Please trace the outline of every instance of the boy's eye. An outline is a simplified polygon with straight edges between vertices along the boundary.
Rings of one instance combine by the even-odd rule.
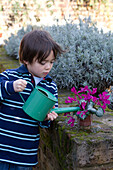
[[[51,61],[51,64],[55,63],[53,62],[55,61]]]
[[[43,61],[39,64],[44,65],[48,62],[47,61]],[[55,61],[54,60],[49,63],[53,64]]]
[[[44,61],[39,64],[44,65],[47,63]]]

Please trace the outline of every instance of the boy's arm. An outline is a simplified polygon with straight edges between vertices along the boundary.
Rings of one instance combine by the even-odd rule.
[[[7,98],[7,96],[15,93],[16,92],[20,92],[24,90],[27,84],[27,83],[26,81],[22,79],[14,80],[13,81],[9,80],[9,78],[8,73],[9,75],[8,71],[4,71],[4,72],[0,74],[0,100],[4,100],[2,99]]]
[[[0,100],[2,100],[8,96],[6,95],[11,95],[13,92],[14,94],[13,81],[9,81],[9,78],[8,73],[9,72],[5,71],[4,72],[0,74]]]
[[[47,128],[50,127],[51,121],[55,120],[58,116],[58,114],[53,111],[51,113],[47,114],[47,115],[44,121],[40,122],[38,122],[39,126],[43,128]],[[55,108],[55,107],[56,106],[52,107]]]

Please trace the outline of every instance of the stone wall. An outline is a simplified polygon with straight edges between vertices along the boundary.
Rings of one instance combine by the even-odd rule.
[[[105,114],[102,118],[93,117],[93,121],[92,128],[83,130],[84,129],[79,129],[76,124],[74,128],[72,128],[66,124],[66,120],[65,120],[64,116],[60,116],[57,120],[53,122],[51,128],[46,130],[47,129],[42,129],[41,132],[41,136],[39,154],[39,169],[42,170],[96,170],[113,170],[113,111],[111,114],[110,112]]]

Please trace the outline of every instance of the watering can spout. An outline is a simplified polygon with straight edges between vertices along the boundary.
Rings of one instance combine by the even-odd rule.
[[[81,107],[66,107],[64,108],[59,108],[51,109],[51,113],[53,111],[57,113],[58,114],[66,113],[71,112],[76,112],[81,109],[79,108]]]

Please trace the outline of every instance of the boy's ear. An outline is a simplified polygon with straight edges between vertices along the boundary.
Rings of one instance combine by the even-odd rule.
[[[23,60],[23,63],[26,65],[30,62]]]

